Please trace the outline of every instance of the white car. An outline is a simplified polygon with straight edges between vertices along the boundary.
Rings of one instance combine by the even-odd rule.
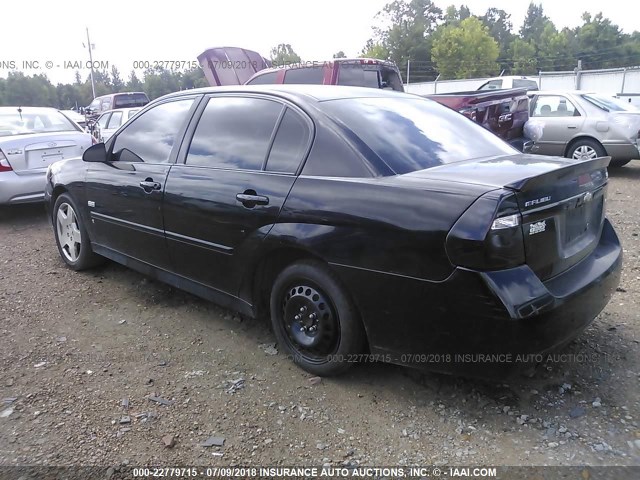
[[[525,88],[529,90],[539,90],[538,80],[534,77],[518,76],[504,76],[500,77],[490,78],[476,90],[493,90],[517,88]]]
[[[65,115],[68,118],[76,123],[85,131],[87,126],[87,121],[85,116],[73,110],[61,110],[61,113]]]
[[[120,109],[115,109],[107,111],[100,115],[96,122],[97,126],[97,131],[96,138],[101,142],[106,142],[118,129],[138,112],[142,109],[140,108],[124,108]]]
[[[0,205],[42,201],[44,197],[47,167],[55,161],[81,156],[93,143],[91,135],[82,131],[80,127],[55,108],[25,107],[0,107]]]

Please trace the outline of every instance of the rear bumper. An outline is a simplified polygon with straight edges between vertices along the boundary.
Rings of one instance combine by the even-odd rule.
[[[12,171],[0,172],[0,204],[12,204],[38,202],[43,201],[46,179],[46,171],[42,172],[19,175]]]
[[[603,147],[605,148],[607,155],[612,157],[612,159],[617,160],[625,160],[640,159],[640,153],[637,145],[628,143],[621,144],[603,143]]]
[[[369,272],[369,279],[359,278],[360,288],[353,283],[353,269],[341,269],[339,273],[355,290],[355,299],[364,320],[372,352],[391,362],[439,371],[460,373],[486,377],[520,370],[538,361],[539,357],[569,342],[588,326],[607,304],[618,286],[622,265],[622,248],[610,222],[606,220],[598,247],[590,255],[564,273],[543,282],[526,266],[494,272],[476,272],[458,269],[444,282],[435,283]]]

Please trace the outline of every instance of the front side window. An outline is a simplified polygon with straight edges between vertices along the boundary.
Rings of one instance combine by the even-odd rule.
[[[540,95],[536,100],[532,115],[534,117],[566,117],[579,116],[580,114],[573,103],[567,98],[563,96],[553,95]]]
[[[101,115],[97,121],[97,123],[101,129],[103,129],[107,128],[107,125],[112,114],[113,113],[106,113],[102,115]]]
[[[480,87],[479,90],[492,90],[501,89],[502,87],[502,82],[504,82],[500,79],[496,79],[498,80],[492,80],[488,82],[487,82]]]
[[[107,124],[107,128],[110,129],[114,129],[118,128],[121,124],[122,122],[123,112],[113,112],[109,121]]]
[[[148,110],[128,124],[118,135],[113,146],[112,160],[121,161],[156,163],[168,163],[173,146],[187,119],[189,111],[194,101],[193,99],[185,99],[160,104]]]
[[[212,167],[232,169],[261,170],[267,155],[273,132],[283,108],[280,103],[260,98],[248,98],[228,96],[210,98],[197,126],[189,148],[186,160],[186,165]]]

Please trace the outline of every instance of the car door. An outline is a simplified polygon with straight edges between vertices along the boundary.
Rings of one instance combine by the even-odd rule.
[[[531,106],[530,123],[536,133],[535,143],[531,151],[538,154],[564,156],[568,142],[582,130],[584,119],[576,105],[565,95],[536,95]]]
[[[179,161],[172,169],[167,181],[164,202],[164,219],[168,247],[177,272],[207,286],[236,296],[243,271],[242,264],[253,247],[265,237],[277,219],[283,204],[295,180],[298,170],[310,147],[313,128],[311,120],[295,107],[269,97],[259,96],[215,95],[203,102],[198,122],[193,122],[181,150]]]
[[[175,98],[155,105],[135,119],[106,144],[108,161],[101,163],[90,163],[86,174],[86,196],[91,217],[92,241],[116,252],[157,267],[168,269],[172,266],[168,259],[161,208],[166,177],[175,159],[188,122],[194,112],[197,96]]]

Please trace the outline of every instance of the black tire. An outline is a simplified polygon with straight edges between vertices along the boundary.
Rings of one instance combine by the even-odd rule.
[[[609,168],[619,168],[624,166],[630,162],[631,160],[632,159],[622,160],[613,160],[613,159],[610,161]]]
[[[270,303],[271,322],[279,344],[298,366],[310,373],[321,376],[332,376],[342,373],[353,365],[355,356],[363,351],[365,343],[365,333],[356,308],[338,279],[324,264],[314,260],[305,260],[293,264],[285,268],[277,277],[272,288]]]
[[[593,158],[602,157],[607,155],[605,150],[601,144],[593,139],[580,139],[573,143],[569,149],[566,156],[568,158],[587,160]],[[578,156],[582,150],[585,155]]]
[[[52,215],[52,220],[55,238],[59,253],[62,259],[66,264],[70,268],[77,271],[86,269],[97,265],[103,261],[104,259],[92,251],[90,240],[81,218],[79,214],[79,210],[74,201],[67,193],[62,193],[56,200]],[[63,217],[58,218],[59,214]]]

